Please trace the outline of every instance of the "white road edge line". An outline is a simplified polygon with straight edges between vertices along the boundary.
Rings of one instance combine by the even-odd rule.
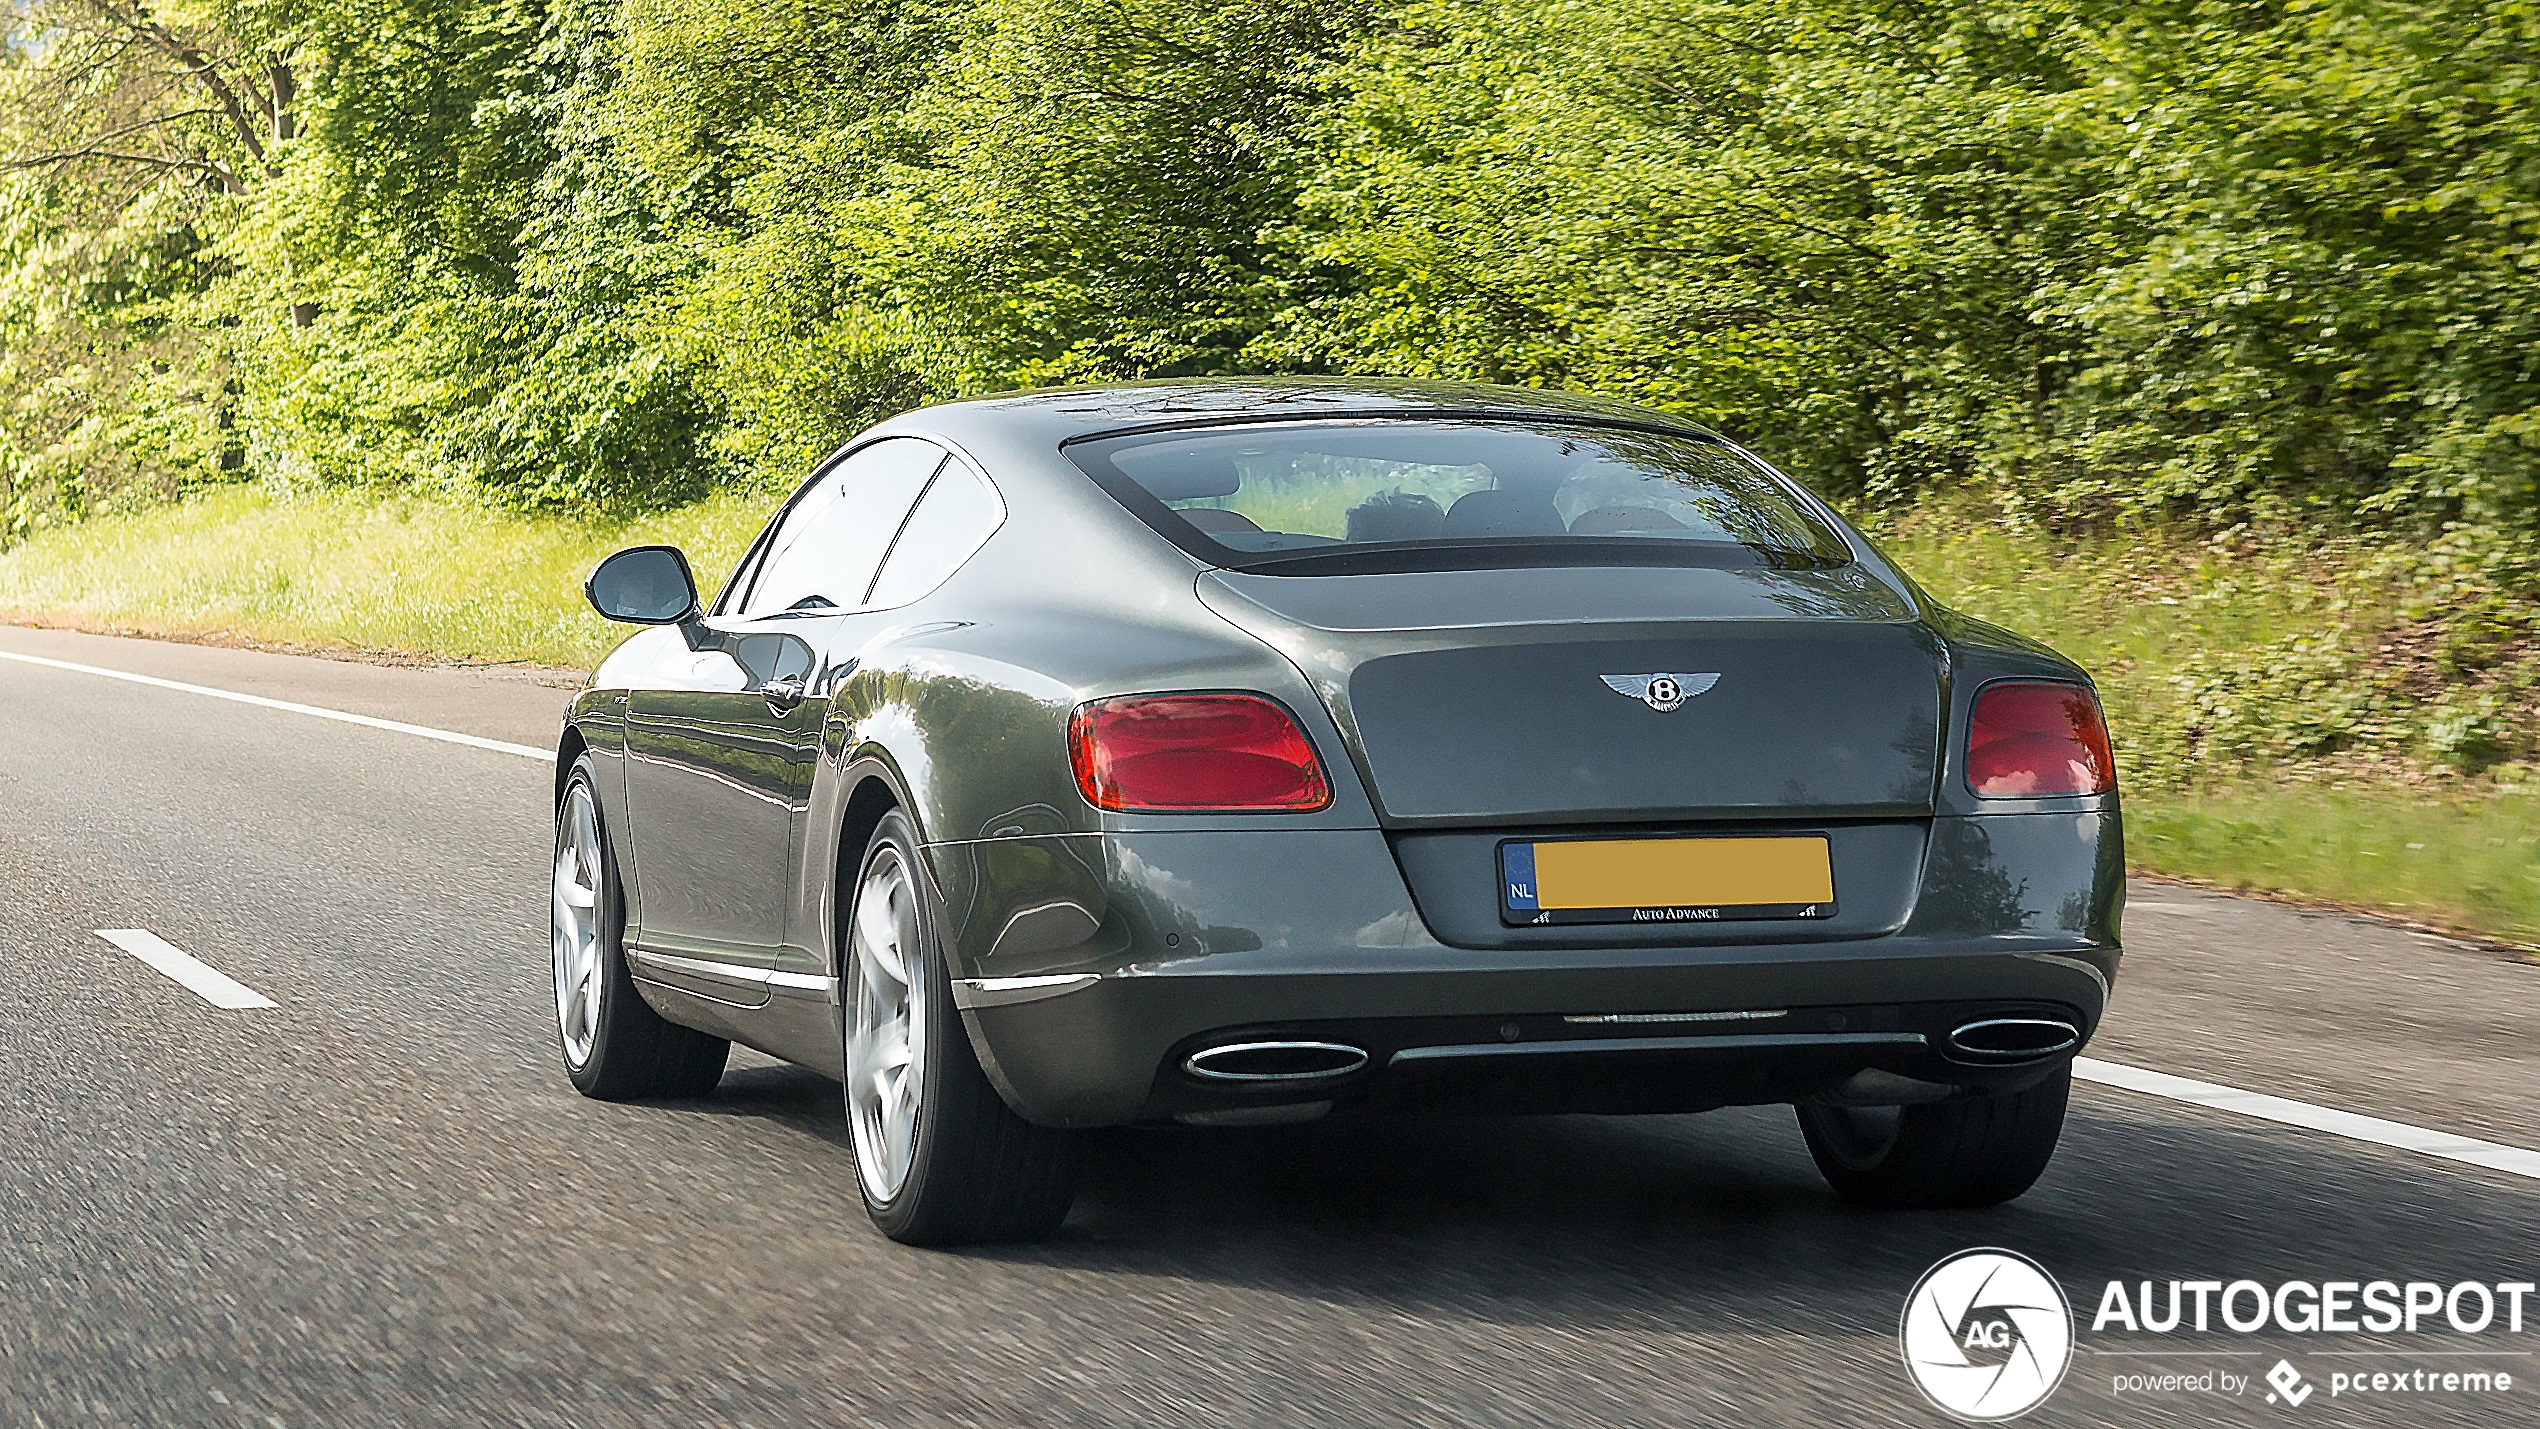
[[[277,1008],[279,1004],[200,961],[152,932],[142,929],[96,930],[96,935],[131,955],[196,994],[215,1007],[230,1010]]]
[[[2089,1058],[2075,1058],[2072,1071],[2078,1079],[2160,1097],[2540,1180],[2540,1152],[2499,1144],[2293,1100]]]
[[[0,651],[0,658],[231,701],[259,707],[295,713],[553,763],[555,756],[552,751],[456,732],[172,680],[9,651]]]

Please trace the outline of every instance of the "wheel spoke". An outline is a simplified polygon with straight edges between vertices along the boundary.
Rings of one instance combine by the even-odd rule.
[[[586,792],[575,800],[572,836],[572,847],[578,869],[583,876],[576,881],[595,887],[599,880],[599,857],[600,841],[598,836],[596,808]]]
[[[584,1039],[599,1029],[599,958],[584,957],[579,977],[574,977],[574,1027]]]
[[[868,1013],[868,1021],[878,1022],[898,1015],[905,1001],[905,987],[872,953],[869,947],[859,946],[856,972],[864,1007]]]
[[[559,837],[552,886],[554,933],[553,968],[558,1024],[568,1065],[578,1070],[591,1056],[604,994],[601,972],[601,921],[598,910],[604,877],[596,808],[588,784],[577,780],[571,787]]]
[[[891,906],[896,889],[877,880],[863,891],[855,917],[861,948],[875,970],[886,975],[894,985],[905,986],[908,976],[901,950],[898,920]]]
[[[875,1040],[876,1044],[869,1058],[870,1065],[878,1071],[894,1072],[907,1066],[913,1058],[905,1024],[885,1028]]]
[[[896,1019],[881,1026],[860,1030],[855,1048],[851,1074],[857,1077],[878,1077],[906,1066],[913,1058],[905,1023]]]
[[[884,1125],[886,1163],[891,1169],[894,1182],[903,1179],[912,1156],[916,1106],[909,1094],[913,1089],[899,1079],[895,1079]]]

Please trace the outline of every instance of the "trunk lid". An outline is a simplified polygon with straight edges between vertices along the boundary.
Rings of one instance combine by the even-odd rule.
[[[1537,824],[1928,816],[1933,805],[1945,656],[1900,595],[1857,565],[1824,571],[1575,568],[1310,577],[1207,573],[1199,594],[1217,613],[1288,654],[1317,686],[1388,824]]]

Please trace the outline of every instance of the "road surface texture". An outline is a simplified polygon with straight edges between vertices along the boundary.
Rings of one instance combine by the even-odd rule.
[[[0,1425],[1798,1425],[1943,1423],[1900,1364],[1898,1314],[1923,1270],[1966,1246],[2009,1246],[2043,1262],[2077,1302],[2081,1343],[2068,1378],[2028,1424],[2540,1423],[2540,1302],[2519,1334],[2096,1334],[2091,1314],[2108,1280],[2540,1280],[2540,1180],[2100,1085],[2078,1085],[2061,1155],[2030,1195],[1992,1212],[1886,1215],[1849,1210],[1822,1185],[1783,1107],[1686,1117],[1116,1132],[1093,1137],[1078,1210],[1050,1244],[949,1254],[893,1246],[860,1213],[836,1085],[743,1051],[714,1096],[679,1104],[605,1105],[577,1097],[558,1070],[545,949],[551,767],[529,757],[0,657],[0,1374]],[[2539,968],[2379,924],[2156,885],[2135,887],[2120,995],[2094,1057],[2525,1148],[2540,1148]],[[0,649],[547,747],[566,692],[505,674],[400,669],[7,628]],[[2329,1373],[2382,1364],[2509,1371],[2511,1393],[2330,1398]],[[95,934],[145,928],[279,1005],[224,1011]],[[2219,1369],[2252,1382],[2243,1394],[2117,1393],[2116,1375]],[[2262,1398],[2279,1357],[2310,1382],[2301,1407]]]

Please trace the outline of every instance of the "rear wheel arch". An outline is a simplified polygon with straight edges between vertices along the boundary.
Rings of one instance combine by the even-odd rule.
[[[852,910],[854,890],[875,832],[885,816],[897,809],[916,827],[916,812],[887,761],[866,752],[845,760],[845,776],[851,786],[840,810],[830,887],[829,916],[831,975],[843,979],[846,975],[848,920]]]
[[[887,896],[880,929],[861,915],[849,920],[839,1013],[844,1091],[863,1202],[877,1228],[903,1243],[934,1244],[1041,1238],[1062,1222],[1074,1195],[1076,1143],[1069,1133],[1023,1121],[977,1056],[976,1032],[956,1002],[936,900],[923,867],[919,832],[905,810],[893,805],[880,814],[855,865],[859,894]]]
[[[839,895],[838,910],[843,919],[851,900],[847,897],[882,818],[895,809],[904,809],[905,804],[891,784],[877,774],[863,778],[850,794],[841,817],[835,878]]]
[[[926,833],[917,802],[900,783],[898,771],[879,750],[869,750],[845,760],[846,778],[853,781],[841,813],[830,890],[830,973],[837,981],[841,1008],[848,996],[849,955],[854,894],[875,834],[885,817],[897,811],[907,822],[919,843],[913,865],[923,893],[941,908],[944,893],[924,852]],[[1022,1102],[1003,1072],[973,1013],[964,1009],[959,1021],[991,1084],[1010,1107]],[[961,954],[953,944],[949,920],[944,928],[944,954],[957,976],[962,970]]]

